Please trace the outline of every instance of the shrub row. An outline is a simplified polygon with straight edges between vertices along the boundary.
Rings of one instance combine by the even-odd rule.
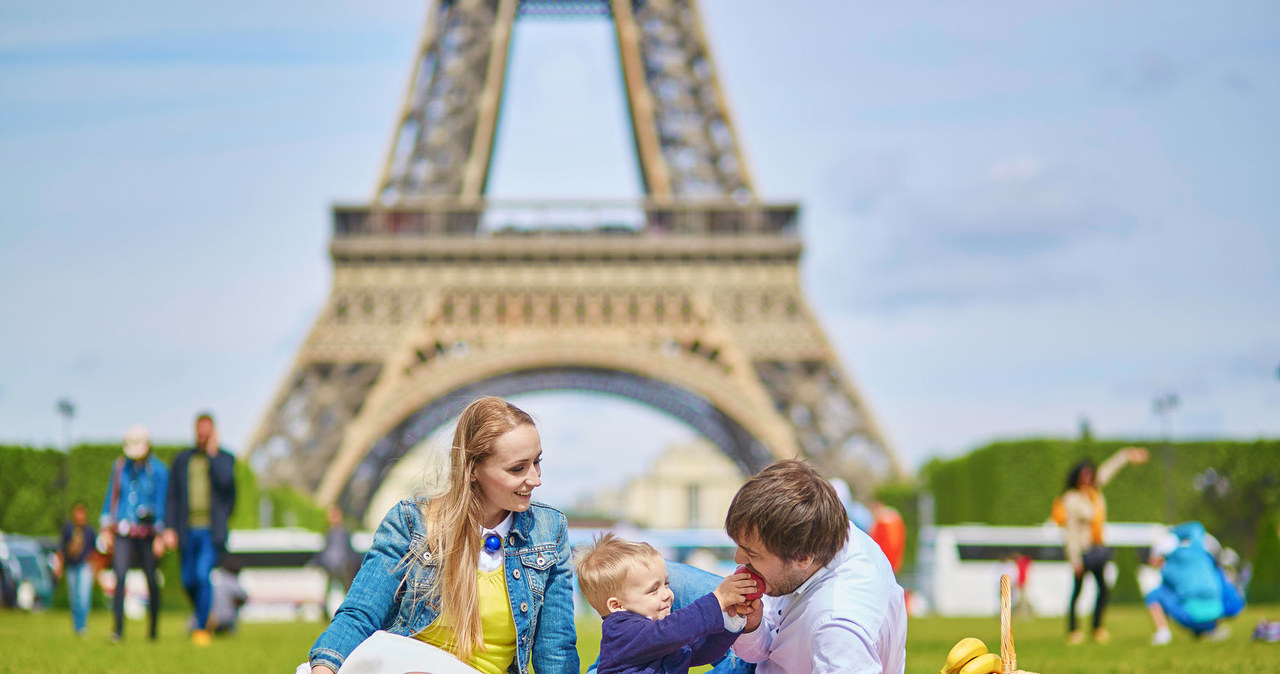
[[[104,501],[114,460],[121,455],[120,445],[93,444],[76,446],[66,453],[56,450],[14,446],[0,446],[0,531],[37,536],[56,536],[69,516],[70,507],[77,502],[84,502],[88,508],[91,523],[96,523]],[[327,528],[325,513],[308,499],[287,488],[260,489],[252,471],[244,461],[237,461],[235,468],[237,488],[236,507],[230,524],[233,529],[255,528],[262,526],[294,525],[321,532]],[[182,448],[177,446],[155,446],[152,452],[167,465]],[[260,504],[264,499],[270,502],[271,522],[260,522]]]
[[[971,523],[1031,527],[1047,520],[1054,498],[1064,490],[1066,476],[1071,467],[1086,456],[1100,463],[1125,445],[1148,446],[1151,459],[1145,464],[1125,467],[1105,489],[1109,521],[1176,522],[1199,519],[1212,534],[1253,563],[1254,574],[1250,589],[1250,600],[1280,601],[1280,449],[1280,440],[1239,441],[1215,440],[1172,443],[1112,440],[1032,438],[990,443],[958,458],[933,460],[923,468],[916,486],[890,485],[881,488],[877,497],[901,510],[909,532],[907,567],[914,565],[915,534],[920,521],[916,505],[922,490],[932,494],[934,501],[933,521],[940,525]],[[1136,598],[1136,587],[1117,588],[1123,598]],[[1126,566],[1137,566],[1137,558],[1116,560]]]

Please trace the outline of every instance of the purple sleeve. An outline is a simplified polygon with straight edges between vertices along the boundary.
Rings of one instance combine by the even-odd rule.
[[[658,659],[698,640],[704,636],[725,630],[720,607],[714,595],[708,594],[686,607],[672,613],[662,620],[651,620],[629,612],[615,613],[605,618],[602,628],[602,669],[606,656],[613,663],[645,663]]]
[[[697,666],[711,664],[724,657],[740,634],[724,630],[721,624],[722,631],[708,636],[700,643],[694,644],[690,665]]]

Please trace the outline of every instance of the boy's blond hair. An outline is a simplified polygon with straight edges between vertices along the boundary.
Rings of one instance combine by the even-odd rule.
[[[647,543],[629,541],[615,536],[611,533],[604,533],[588,546],[579,546],[575,553],[573,561],[581,590],[588,601],[602,617],[611,613],[607,605],[609,598],[618,597],[625,586],[630,569],[640,564],[654,560],[665,564],[657,550]]]

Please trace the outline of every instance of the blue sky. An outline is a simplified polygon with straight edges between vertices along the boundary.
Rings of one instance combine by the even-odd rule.
[[[1074,433],[1082,416],[1102,435],[1151,436],[1159,431],[1151,399],[1171,390],[1181,397],[1172,425],[1177,436],[1280,436],[1280,198],[1280,6],[1272,2],[802,3],[706,0],[701,10],[761,195],[802,202],[805,288],[831,337],[910,466],[1000,437]],[[147,423],[161,440],[185,440],[197,409],[215,410],[229,445],[242,447],[329,291],[328,207],[369,197],[425,13],[420,0],[177,3],[20,0],[0,7],[0,441],[57,443],[61,433],[53,402],[65,394],[78,404],[77,439],[116,438],[130,423]],[[497,197],[626,197],[639,192],[611,33],[603,20],[529,20],[518,24],[490,192]],[[552,467],[567,480],[547,480],[546,498],[568,502],[571,483],[617,481],[687,428],[628,402],[578,395],[540,394],[524,401],[541,418]],[[601,445],[621,460],[598,459]]]

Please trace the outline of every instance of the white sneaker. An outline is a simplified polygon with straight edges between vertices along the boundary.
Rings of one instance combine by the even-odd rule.
[[[1219,624],[1212,632],[1207,635],[1208,641],[1217,642],[1223,641],[1229,638],[1231,632],[1229,626],[1224,624]]]
[[[1167,628],[1159,630],[1151,637],[1151,644],[1157,646],[1166,645],[1170,643],[1172,639],[1171,631]]]

